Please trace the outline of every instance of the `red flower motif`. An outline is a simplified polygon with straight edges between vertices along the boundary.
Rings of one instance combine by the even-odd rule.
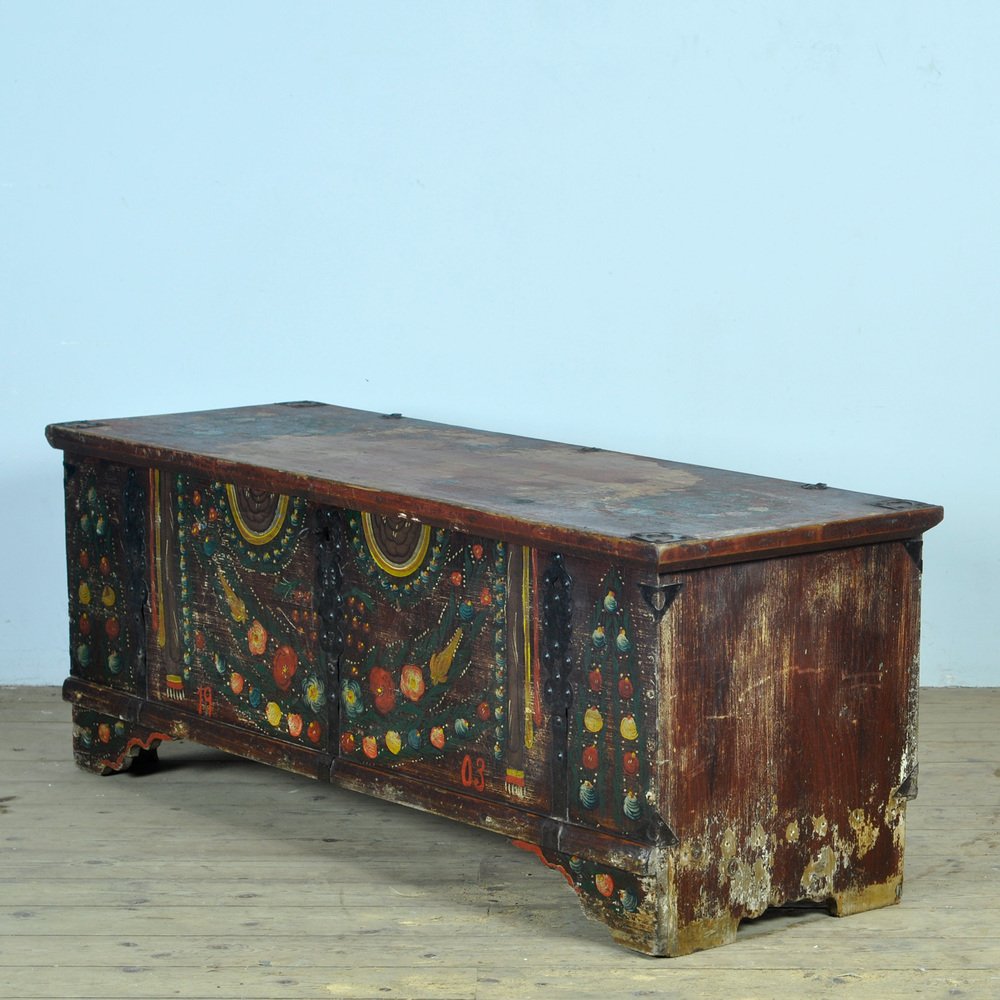
[[[415,703],[419,701],[425,693],[426,687],[425,681],[421,667],[416,665],[406,665],[402,667],[400,686],[401,693],[411,701]]]
[[[472,546],[471,552],[474,559],[478,560],[482,559],[484,552],[483,546],[477,543]]]
[[[255,655],[260,655],[265,651],[267,642],[267,632],[264,627],[258,620],[254,619],[247,633],[248,647],[251,653]]]
[[[392,711],[396,704],[395,687],[392,676],[388,671],[380,667],[373,667],[370,672],[369,679],[369,687],[374,699],[375,708],[380,714],[385,715]]]
[[[462,585],[463,581],[463,577],[461,572],[456,570],[451,573],[450,578],[452,585],[458,587]]]
[[[281,645],[275,653],[272,662],[272,674],[279,689],[285,692],[289,691],[292,680],[297,670],[298,658],[293,648],[287,645]]]
[[[487,586],[481,589],[480,598],[480,603],[484,606],[489,606],[492,602],[492,595],[490,590]]]

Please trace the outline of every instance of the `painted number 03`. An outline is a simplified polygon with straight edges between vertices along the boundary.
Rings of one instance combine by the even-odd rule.
[[[462,759],[460,775],[463,786],[472,788],[478,791],[483,791],[486,784],[485,780],[486,764],[484,759],[480,757],[474,759],[468,754]]]

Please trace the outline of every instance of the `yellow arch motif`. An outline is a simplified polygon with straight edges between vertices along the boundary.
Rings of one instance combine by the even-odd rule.
[[[262,531],[255,531],[246,524],[240,512],[235,486],[227,482],[226,487],[227,496],[234,521],[241,535],[250,545],[263,545],[272,541],[280,532],[286,516],[289,500],[288,495],[280,495],[275,513],[270,525]]]
[[[370,553],[375,562],[382,570],[395,577],[405,577],[411,575],[421,564],[425,558],[430,544],[431,530],[428,525],[421,525],[419,542],[414,552],[405,562],[401,563],[391,560],[379,547],[375,534],[370,513],[362,512],[361,516],[364,535]]]

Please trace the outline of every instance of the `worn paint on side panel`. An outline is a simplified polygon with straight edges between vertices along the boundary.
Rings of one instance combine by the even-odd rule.
[[[912,703],[900,695],[914,684],[918,578],[916,566],[901,543],[888,543],[834,552],[711,569],[679,576],[684,595],[662,620],[663,682],[661,725],[668,736],[660,761],[660,812],[678,833],[672,889],[676,896],[678,926],[711,926],[759,914],[769,906],[802,899],[856,906],[895,901],[902,870],[904,800],[899,793],[901,770],[912,766]]]

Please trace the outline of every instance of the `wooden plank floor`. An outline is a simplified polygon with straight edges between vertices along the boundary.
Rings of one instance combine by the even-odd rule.
[[[920,797],[909,807],[906,882],[902,905],[838,920],[816,911],[769,916],[743,926],[736,944],[680,959],[647,959],[614,947],[603,926],[587,921],[562,877],[499,837],[187,744],[161,748],[162,768],[156,775],[100,777],[76,769],[71,758],[69,711],[55,688],[1,688],[0,693],[0,996],[7,998],[386,998],[673,997],[677,998],[868,997],[1000,997],[1000,689],[927,689],[922,693]]]

